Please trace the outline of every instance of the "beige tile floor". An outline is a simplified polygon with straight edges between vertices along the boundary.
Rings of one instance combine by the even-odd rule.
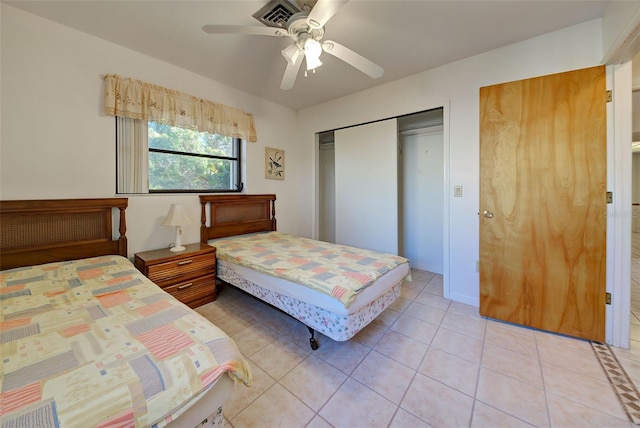
[[[413,282],[404,282],[401,298],[349,342],[337,342],[319,335],[320,348],[313,352],[308,345],[309,333],[302,324],[229,286],[223,289],[217,301],[198,308],[199,312],[217,324],[232,337],[253,368],[254,385],[249,388],[236,384],[234,394],[224,409],[226,424],[234,428],[253,427],[512,427],[541,426],[566,427],[632,427],[589,342],[560,336],[485,319],[478,315],[477,308],[442,298],[442,276],[413,270]],[[640,385],[640,258],[633,259],[631,350],[614,349],[617,357],[636,385]],[[640,256],[640,239],[635,239],[634,257]]]

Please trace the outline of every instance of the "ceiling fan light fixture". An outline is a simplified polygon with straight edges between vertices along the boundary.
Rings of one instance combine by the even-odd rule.
[[[254,16],[266,25],[261,27],[242,25],[206,25],[202,27],[203,31],[209,34],[232,34],[265,36],[288,37],[292,39],[294,43],[281,51],[282,56],[286,59],[287,63],[280,86],[282,90],[292,89],[299,71],[302,65],[302,56],[304,55],[306,64],[305,77],[308,71],[315,73],[315,69],[324,64],[319,60],[323,51],[332,56],[348,64],[372,78],[381,78],[385,72],[381,67],[364,57],[339,43],[328,40],[323,41],[325,31],[324,26],[349,0],[262,0],[269,3]]]
[[[304,43],[304,52],[307,66],[306,67],[307,70],[313,70],[318,67],[322,65],[322,63],[319,58],[322,51],[322,45],[318,41],[311,38],[307,38]]]

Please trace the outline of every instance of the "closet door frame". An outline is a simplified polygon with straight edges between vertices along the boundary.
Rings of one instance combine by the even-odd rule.
[[[443,221],[443,297],[450,299],[455,299],[463,303],[478,306],[478,300],[470,301],[463,298],[450,287],[450,205],[453,192],[450,176],[450,118],[451,100],[447,98],[432,100],[429,104],[404,113],[398,113],[395,117],[412,114],[424,111],[442,108],[443,112],[443,152],[444,174]],[[320,219],[319,212],[319,189],[320,183],[318,170],[319,148],[319,134],[332,129],[341,129],[340,125],[335,126],[335,124],[318,128],[314,140],[315,196],[314,200],[315,206],[313,228],[313,236],[317,238],[319,234],[319,223]],[[471,247],[464,255],[470,259],[474,265],[479,256],[477,250],[474,254]],[[463,276],[468,277],[465,282],[474,278],[478,282],[478,275],[477,270],[473,272],[468,272]],[[364,124],[367,120],[362,120],[358,122]],[[368,119],[375,120],[375,118]],[[342,125],[344,127],[349,125]]]

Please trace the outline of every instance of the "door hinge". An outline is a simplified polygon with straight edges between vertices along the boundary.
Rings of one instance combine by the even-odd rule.
[[[612,204],[613,202],[613,192],[609,191],[606,194],[606,203],[608,204]]]
[[[610,292],[609,294],[607,291],[606,296],[606,303],[607,305],[611,305],[612,300],[612,296]]]
[[[609,103],[607,102],[612,102],[612,90],[607,90],[606,93],[606,102]]]

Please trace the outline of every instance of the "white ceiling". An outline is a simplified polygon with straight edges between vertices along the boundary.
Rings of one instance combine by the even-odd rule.
[[[279,87],[286,63],[279,51],[292,42],[289,38],[261,36],[205,34],[201,28],[206,24],[263,25],[251,16],[269,0],[149,1],[2,1],[7,4],[173,64],[225,84],[297,110],[356,92],[464,58],[579,23],[601,17],[610,1],[588,0],[551,1],[533,0],[500,1],[352,0],[345,4],[325,26],[325,39],[335,40],[385,68],[384,77],[374,80],[326,53],[321,56],[324,65],[306,79],[302,68],[292,90],[282,91]]]

